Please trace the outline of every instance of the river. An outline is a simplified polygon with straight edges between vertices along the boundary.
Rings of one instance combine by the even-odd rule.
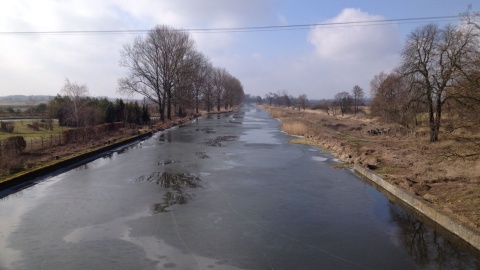
[[[248,105],[237,112],[201,118],[190,124],[158,133],[146,140],[111,152],[102,157],[64,172],[52,174],[23,189],[4,193],[0,203],[0,269],[480,269],[480,263],[475,257],[461,250],[387,198],[347,169],[335,169],[331,165],[339,162],[325,151],[315,147],[287,143],[291,136],[280,132],[279,123],[264,111]]]

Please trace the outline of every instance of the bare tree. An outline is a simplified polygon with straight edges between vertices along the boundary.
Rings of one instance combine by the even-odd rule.
[[[313,108],[318,109],[320,109],[324,111],[328,114],[326,115],[330,115],[330,110],[335,106],[333,106],[333,102],[325,99],[321,99],[318,104]]]
[[[221,106],[225,90],[225,83],[227,76],[227,71],[223,68],[214,68],[212,79],[213,85],[212,83],[213,88],[213,92],[217,111],[221,111]]]
[[[173,92],[180,83],[183,69],[192,63],[186,63],[186,59],[189,59],[188,55],[194,48],[194,43],[188,33],[168,26],[163,25],[156,27],[150,31],[146,37],[137,37],[132,44],[125,44],[121,53],[120,65],[129,69],[129,73],[127,77],[119,79],[119,86],[118,91],[123,94],[132,94],[139,93],[158,105],[161,120],[165,120],[165,109],[167,109],[167,117],[171,119],[171,104],[173,96]]]
[[[351,110],[351,107],[353,103],[353,99],[351,95],[347,92],[341,92],[335,95],[335,101],[337,105],[340,109],[341,114],[343,115]]]
[[[64,96],[68,98],[71,105],[66,108],[68,111],[67,113],[69,118],[74,122],[77,127],[80,126],[83,113],[85,111],[88,104],[88,100],[86,99],[89,93],[87,86],[85,84],[81,85],[75,83],[71,83],[69,79],[67,78],[64,85],[61,90],[61,92]]]
[[[215,101],[214,84],[214,69],[212,66],[211,69],[209,73],[207,78],[205,87],[202,92],[202,99],[205,105],[207,112],[209,112],[213,109]]]
[[[270,92],[269,93],[265,95],[265,99],[269,102],[269,106],[272,106],[272,103],[275,97],[274,93]]]
[[[195,112],[199,114],[200,99],[201,101],[202,96],[207,90],[210,86],[210,81],[211,75],[213,68],[211,64],[204,55],[200,55],[200,56],[194,67],[194,71],[192,87],[193,88],[194,100]]]
[[[355,116],[357,114],[359,110],[359,106],[363,104],[364,96],[365,95],[363,89],[359,86],[357,85],[356,84],[352,90],[352,94],[354,105],[354,112]]]
[[[192,108],[196,98],[196,94],[200,92],[197,85],[199,83],[198,76],[199,78],[200,69],[202,69],[207,61],[205,57],[199,52],[194,50],[190,50],[186,55],[182,61],[183,68],[179,70],[176,83],[172,93],[174,108],[178,108],[178,115],[181,117],[185,116],[186,110],[188,108]]]
[[[409,128],[419,109],[417,100],[420,98],[411,95],[416,94],[418,91],[411,91],[410,87],[411,87],[407,77],[402,77],[399,73],[386,74],[382,72],[379,74],[374,76],[370,84],[371,88],[372,101],[370,106],[372,115],[381,117],[384,121],[391,122],[397,122]]]
[[[412,89],[420,91],[419,96],[425,103],[428,108],[428,114],[430,130],[430,141],[435,142],[439,140],[439,135],[444,104],[453,97],[449,94],[459,80],[466,79],[471,61],[478,53],[478,44],[476,44],[476,39],[472,31],[472,27],[460,29],[449,25],[442,28],[434,24],[429,24],[416,29],[409,35],[405,46],[402,53],[402,62],[400,70],[404,76],[408,76],[414,85]]]
[[[240,81],[236,78],[229,74],[227,74],[225,81],[224,102],[224,107],[226,110],[232,108],[235,104],[239,104],[243,98],[244,93],[243,91],[243,87]]]
[[[302,94],[300,95],[299,96],[297,100],[298,101],[298,105],[299,111],[301,107],[304,111],[306,109],[308,101],[307,96],[306,94]]]
[[[462,14],[462,21],[467,24],[472,26],[478,30],[480,30],[480,11],[474,12],[476,11],[472,11],[472,5],[469,5],[467,10],[466,12]]]

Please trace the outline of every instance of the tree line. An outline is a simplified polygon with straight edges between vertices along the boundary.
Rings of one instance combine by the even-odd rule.
[[[306,109],[307,107],[311,107],[315,109],[319,109],[323,110],[329,114],[332,113],[333,115],[351,113],[357,114],[360,110],[360,106],[364,105],[365,101],[365,94],[362,88],[357,85],[353,86],[352,93],[344,91],[336,94],[333,100],[320,100],[320,102],[311,105],[306,94],[301,94],[297,97],[288,94],[286,90],[276,92],[276,93],[271,92],[267,93],[263,99],[259,96],[251,96],[247,95],[249,102],[264,103],[270,106],[278,106],[290,108]]]
[[[194,110],[197,114],[202,107],[208,112],[214,109],[218,110],[231,108],[242,103],[244,96],[243,86],[240,81],[223,68],[213,66],[206,56],[195,49],[194,41],[189,33],[166,25],[160,25],[150,30],[146,36],[138,36],[133,43],[125,44],[121,52],[120,65],[128,69],[128,76],[119,79],[118,93],[127,95],[138,94],[142,95],[155,104],[161,120],[170,119],[173,114],[184,116],[187,109]]]
[[[401,54],[401,61],[395,70],[389,74],[382,72],[374,77],[371,82],[372,101],[371,106],[372,114],[379,116],[387,121],[399,123],[407,127],[416,127],[419,115],[425,115],[428,120],[430,142],[438,142],[441,129],[450,132],[460,129],[480,126],[480,90],[480,27],[478,23],[480,13],[473,13],[469,10],[464,16],[461,24],[456,26],[452,25],[440,26],[436,24],[428,24],[417,28],[408,35]],[[447,114],[449,122],[444,123]]]
[[[278,106],[290,108],[291,107],[295,109],[296,107],[299,111],[301,109],[305,110],[308,106],[309,102],[306,94],[301,94],[297,97],[288,94],[288,91],[284,90],[283,91],[279,91],[275,93],[271,92],[267,93],[263,100],[260,96],[254,97],[247,96],[252,101],[258,103],[265,103],[271,106]]]
[[[47,114],[52,118],[58,118],[60,125],[80,127],[119,121],[138,124],[148,123],[150,116],[149,106],[145,103],[155,104],[156,111],[161,121],[171,120],[173,116],[185,117],[188,112],[198,114],[200,110],[213,111],[227,110],[242,103],[244,98],[243,86],[239,80],[233,76],[224,68],[214,67],[207,57],[195,49],[194,41],[187,32],[164,25],[153,28],[146,36],[138,36],[132,43],[124,44],[120,56],[120,65],[128,69],[128,75],[118,80],[118,92],[123,95],[130,96],[137,94],[144,96],[144,101],[141,105],[137,102],[125,102],[121,99],[112,102],[105,98],[93,98],[88,96],[89,92],[85,84],[72,83],[67,79],[59,94],[48,103]]]
[[[123,122],[139,125],[148,124],[150,121],[150,115],[148,107],[144,104],[140,105],[138,101],[132,102],[124,102],[123,99],[117,99],[114,103],[106,98],[102,98],[82,97],[76,100],[83,105],[76,108],[73,106],[74,102],[70,97],[58,95],[50,102],[49,112],[48,110],[49,118],[57,118],[61,126],[81,127],[97,125],[106,123]]]

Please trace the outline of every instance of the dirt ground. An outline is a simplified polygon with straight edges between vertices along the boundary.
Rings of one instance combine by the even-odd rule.
[[[480,158],[460,158],[451,153],[470,154],[480,152],[479,146],[443,133],[438,143],[429,143],[428,129],[417,128],[416,133],[397,125],[383,123],[376,119],[368,118],[365,114],[340,116],[327,115],[325,111],[295,111],[291,109],[267,108],[274,117],[284,121],[295,121],[304,123],[307,127],[305,134],[303,139],[294,140],[294,142],[316,145],[331,150],[333,155],[348,164],[360,164],[373,170],[391,183],[407,190],[421,197],[438,208],[462,221],[480,233]]]

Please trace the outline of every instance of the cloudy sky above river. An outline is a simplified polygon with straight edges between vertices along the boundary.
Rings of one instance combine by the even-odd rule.
[[[131,43],[138,34],[114,33],[90,33],[81,31],[148,30],[160,24],[191,30],[197,49],[206,55],[215,66],[225,68],[242,82],[246,93],[263,96],[267,93],[285,90],[294,97],[304,93],[310,98],[331,98],[338,92],[349,91],[357,84],[369,93],[369,81],[381,71],[390,72],[399,62],[399,55],[406,37],[413,29],[430,22],[459,24],[459,18],[444,18],[465,12],[471,0],[341,1],[222,0],[182,0],[178,1],[156,0],[70,0],[66,1],[50,0],[7,0],[0,3],[0,96],[19,94],[28,95],[57,95],[67,77],[70,81],[87,85],[92,96],[122,97],[116,92],[118,79],[126,74],[127,70],[119,66],[120,52],[123,44]],[[211,31],[200,31],[192,29],[223,29],[267,26],[260,31],[251,29]],[[267,27],[305,25],[305,27],[279,29]],[[473,10],[480,10],[480,5],[473,5]]]

